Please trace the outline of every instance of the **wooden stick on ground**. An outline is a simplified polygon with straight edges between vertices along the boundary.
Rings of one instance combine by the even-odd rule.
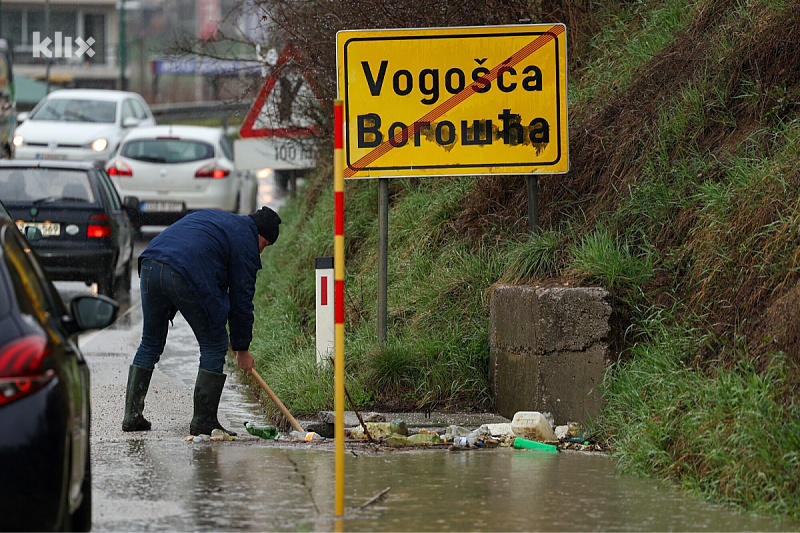
[[[374,503],[380,499],[387,493],[389,492],[391,487],[387,487],[369,500],[357,508],[360,510],[362,510],[368,506]]]
[[[296,430],[302,433],[306,433],[306,432],[280,400],[261,377],[257,372],[255,368],[251,368],[251,375],[257,380],[262,388],[266,392],[282,413]]]

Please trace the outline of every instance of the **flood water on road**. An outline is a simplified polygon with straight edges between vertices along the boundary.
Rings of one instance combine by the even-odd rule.
[[[334,456],[329,443],[287,446],[275,441],[263,441],[247,437],[231,442],[184,442],[191,416],[191,397],[198,360],[196,340],[180,315],[170,329],[166,350],[156,369],[144,412],[153,423],[152,431],[126,434],[120,429],[127,371],[142,332],[137,279],[134,274],[131,302],[111,329],[88,334],[80,341],[92,373],[92,423],[93,531],[593,531],[775,531],[800,530],[800,526],[740,514],[731,509],[712,505],[653,480],[618,475],[615,460],[603,455],[566,452],[556,454],[510,449],[398,451],[370,452],[359,449],[345,454],[345,517],[334,518],[335,487]],[[263,421],[263,415],[234,370],[229,369],[220,410],[220,422],[241,432],[244,419]],[[388,487],[386,496],[362,509],[358,508]]]
[[[549,454],[535,451],[506,449],[459,451],[386,452],[346,457],[346,514],[340,521],[334,520],[334,454],[327,450],[275,448],[274,443],[247,445],[232,443],[186,444],[179,442],[133,440],[104,446],[94,454],[95,484],[100,490],[95,500],[95,531],[211,530],[242,531],[738,531],[786,531],[787,525],[740,514],[706,503],[650,480],[616,475],[614,460],[604,456],[570,453]],[[389,486],[387,496],[362,510],[357,508]]]
[[[505,448],[468,450],[372,451],[356,447],[345,455],[345,517],[335,518],[335,456],[328,444],[295,444],[259,440],[242,433],[242,420],[263,420],[263,415],[236,373],[230,371],[220,407],[220,422],[241,432],[236,442],[185,442],[191,412],[174,401],[189,402],[197,365],[197,349],[187,323],[179,315],[170,331],[168,344],[154,378],[165,376],[172,379],[170,397],[163,388],[150,391],[145,411],[154,423],[150,432],[123,434],[119,430],[125,371],[116,373],[116,405],[103,408],[100,391],[108,388],[106,364],[118,358],[116,365],[127,365],[131,359],[103,353],[88,358],[93,370],[93,405],[97,405],[92,441],[94,531],[618,531],[781,531],[798,528],[766,519],[743,515],[727,508],[712,505],[653,480],[617,475],[615,461],[605,455],[574,452],[549,453]],[[94,339],[98,346],[112,347],[140,327],[140,314],[134,304],[127,320]],[[116,410],[110,422],[115,430],[97,428],[107,414],[97,412]],[[388,487],[385,497],[363,508],[358,508]]]

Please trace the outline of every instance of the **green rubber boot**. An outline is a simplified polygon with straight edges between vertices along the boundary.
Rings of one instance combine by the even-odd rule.
[[[122,429],[127,432],[136,431],[146,431],[151,429],[151,423],[143,417],[144,402],[149,386],[153,370],[133,365],[130,365],[127,386],[127,390],[125,404],[125,413],[122,425]]]
[[[190,426],[190,435],[196,435],[205,434],[210,435],[213,429],[219,429],[234,437],[236,432],[223,428],[218,420],[217,415],[221,395],[227,376],[223,374],[219,374],[201,369],[199,369],[194,390],[194,414]]]

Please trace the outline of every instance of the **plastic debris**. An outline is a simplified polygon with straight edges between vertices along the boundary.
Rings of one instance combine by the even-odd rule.
[[[421,432],[416,434],[412,435],[407,438],[409,444],[414,445],[422,445],[441,444],[442,441],[438,434],[434,433],[423,433]]]
[[[236,439],[232,436],[226,432],[222,430],[217,428],[212,431],[210,438],[211,441],[231,441]]]
[[[384,443],[389,446],[404,446],[410,444],[408,437],[401,435],[396,434],[392,434],[384,440]]]
[[[248,433],[252,435],[257,436],[264,439],[274,439],[278,436],[279,432],[276,426],[272,425],[257,425],[250,422],[245,422],[244,425]]]
[[[468,429],[460,426],[454,425],[449,425],[446,429],[443,439],[446,442],[450,442],[456,437],[463,437],[467,436],[472,432]]]
[[[513,442],[513,447],[519,449],[530,449],[539,451],[550,452],[558,452],[557,446],[543,443],[523,438],[516,437]]]
[[[366,422],[365,424],[370,434],[373,438],[378,440],[388,438],[391,434],[390,427],[390,423],[386,422]],[[356,439],[366,439],[363,426],[358,426],[350,429],[350,437]]]
[[[325,440],[325,438],[315,432],[302,432],[294,430],[290,434],[293,440],[314,441]]]
[[[550,442],[558,440],[545,414],[534,411],[522,411],[515,413],[511,425],[515,436],[530,440]]]
[[[407,424],[403,419],[395,419],[390,422],[389,429],[390,433],[405,436],[409,436]]]
[[[453,438],[452,443],[453,448],[468,448],[483,447],[483,442],[478,437],[473,435],[467,436],[458,436]]]

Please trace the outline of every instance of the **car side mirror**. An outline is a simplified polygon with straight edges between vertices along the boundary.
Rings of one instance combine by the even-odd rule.
[[[94,329],[102,329],[112,324],[116,319],[119,307],[118,303],[114,300],[108,297],[100,295],[80,295],[71,300],[70,307],[72,318],[66,321],[72,333]]]
[[[124,119],[123,118],[122,126],[125,128],[130,128],[138,126],[140,124],[140,120],[134,117],[128,117]]]
[[[21,112],[17,114],[16,119],[17,124],[21,124],[23,122],[28,119],[29,113],[27,112]]]
[[[138,197],[134,196],[125,196],[123,200],[123,208],[129,213],[138,213],[140,210],[140,201]]]
[[[30,242],[41,240],[43,237],[42,231],[38,227],[30,226],[24,226],[24,235],[26,239]]]

